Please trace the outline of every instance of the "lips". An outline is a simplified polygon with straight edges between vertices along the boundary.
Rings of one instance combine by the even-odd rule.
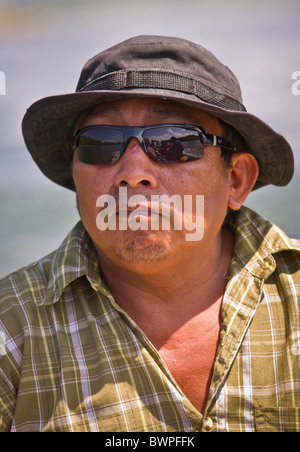
[[[116,215],[120,218],[125,220],[129,222],[129,227],[131,222],[139,221],[139,223],[144,222],[148,222],[151,218],[151,221],[158,219],[162,216],[158,209],[147,205],[138,205],[140,206],[130,207],[124,208],[117,210]]]
[[[164,212],[163,207],[161,204],[156,203],[153,203],[149,204],[140,204],[133,206],[128,205],[127,207],[125,206],[117,207],[116,212],[117,215],[122,216],[129,216],[129,214],[131,218],[140,216],[147,217],[147,218],[153,216],[166,216]],[[172,208],[171,211],[172,213]]]

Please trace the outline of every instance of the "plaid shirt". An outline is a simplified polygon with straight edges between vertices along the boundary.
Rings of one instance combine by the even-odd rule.
[[[300,336],[298,304],[300,288],[300,247],[298,242],[287,238],[284,233],[257,214],[244,207],[230,218],[230,224],[236,235],[235,253],[223,302],[220,341],[210,388],[210,396],[204,413],[199,413],[184,395],[156,350],[144,334],[125,312],[119,308],[102,282],[95,252],[81,223],[77,224],[58,250],[42,260],[3,279],[0,286],[0,431],[96,431],[119,432],[270,431],[300,431]]]

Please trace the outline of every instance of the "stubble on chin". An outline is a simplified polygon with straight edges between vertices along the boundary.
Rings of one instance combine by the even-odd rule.
[[[114,246],[114,252],[117,258],[121,260],[126,263],[132,264],[137,263],[157,263],[165,261],[167,259],[170,249],[170,243],[165,241],[157,241],[154,243],[148,240],[144,237],[135,237],[125,241],[126,242],[115,241]]]

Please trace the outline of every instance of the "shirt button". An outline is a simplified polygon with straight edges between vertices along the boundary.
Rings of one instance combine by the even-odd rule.
[[[203,426],[205,431],[209,431],[211,430],[213,426],[213,422],[211,418],[209,417],[208,417],[204,419]]]

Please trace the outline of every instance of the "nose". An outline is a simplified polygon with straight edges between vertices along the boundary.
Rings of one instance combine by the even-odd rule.
[[[115,178],[115,182],[116,186],[127,186],[131,188],[138,188],[142,186],[147,186],[154,189],[157,185],[157,178],[155,166],[151,159],[146,155],[137,139],[134,138],[129,141],[125,152],[118,162],[118,169]]]

